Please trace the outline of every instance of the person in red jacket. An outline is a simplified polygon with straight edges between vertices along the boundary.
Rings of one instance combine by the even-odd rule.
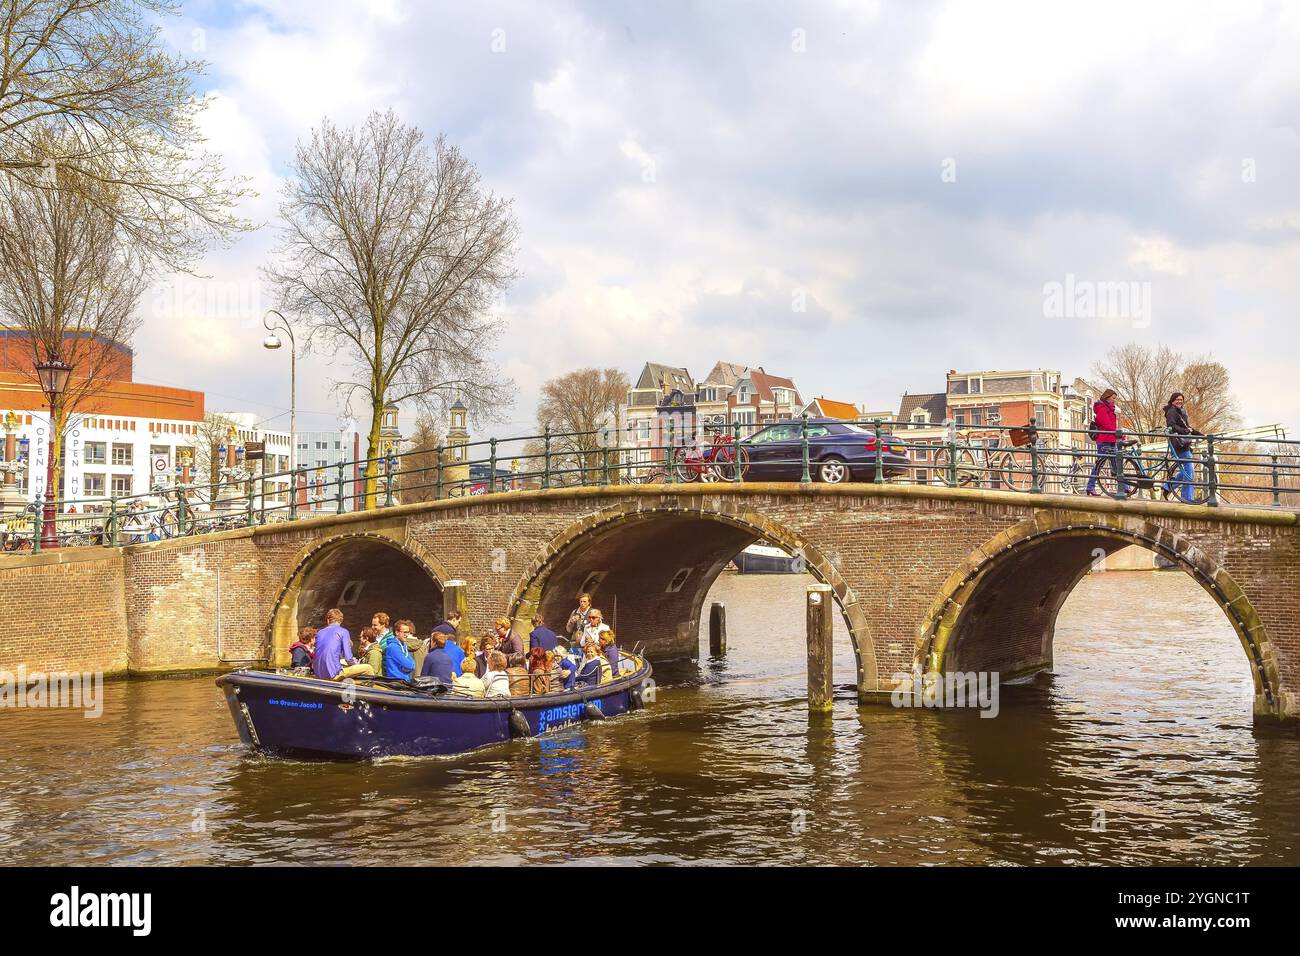
[[[1117,394],[1115,390],[1107,388],[1093,407],[1093,425],[1091,429],[1091,436],[1097,445],[1096,458],[1086,488],[1086,493],[1091,496],[1099,496],[1096,487],[1097,479],[1103,464],[1107,465],[1118,481],[1120,476],[1116,466],[1116,443],[1124,438],[1123,433],[1119,430],[1115,405]]]

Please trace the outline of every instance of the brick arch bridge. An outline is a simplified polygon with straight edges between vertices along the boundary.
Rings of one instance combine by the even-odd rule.
[[[292,634],[328,606],[341,604],[355,632],[379,608],[424,626],[442,613],[442,583],[452,578],[467,581],[470,624],[477,634],[503,612],[522,621],[537,611],[561,625],[579,590],[591,590],[627,646],[641,642],[652,657],[695,656],[700,612],[709,587],[729,558],[753,541],[765,539],[804,556],[812,573],[832,587],[855,644],[860,698],[879,699],[913,668],[996,670],[1008,677],[1051,666],[1055,615],[1096,557],[1138,543],[1166,556],[1192,575],[1221,607],[1237,633],[1256,686],[1255,713],[1300,718],[1299,533],[1295,511],[1255,510],[915,486],[756,484],[735,485],[622,486],[503,493],[339,515],[115,549],[85,548],[0,559],[0,594],[62,587],[105,608],[107,630],[123,635],[121,647],[103,668],[153,671],[225,666],[261,657],[284,661]],[[80,629],[85,606],[10,609],[11,634],[66,633]],[[63,640],[42,649],[7,637],[0,645],[0,667],[70,665],[77,648]],[[791,621],[791,639],[802,641],[802,624]]]

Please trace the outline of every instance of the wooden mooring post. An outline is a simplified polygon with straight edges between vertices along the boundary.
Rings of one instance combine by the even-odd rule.
[[[715,602],[711,605],[709,620],[709,650],[710,656],[725,656],[727,652],[726,625],[726,609],[724,604],[720,602]]]
[[[807,587],[806,601],[807,655],[807,689],[809,710],[815,712],[827,712],[831,710],[833,697],[832,668],[833,661],[832,630],[833,596],[831,586],[823,584],[814,584]]]

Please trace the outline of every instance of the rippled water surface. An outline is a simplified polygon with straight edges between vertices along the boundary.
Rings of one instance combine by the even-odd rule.
[[[209,677],[107,684],[104,716],[94,721],[66,711],[0,710],[0,863],[366,863],[659,862],[988,864],[1101,863],[1300,864],[1300,732],[1252,722],[1246,657],[1221,613],[1189,578],[1179,572],[1123,572],[1091,576],[1080,585],[1061,614],[1054,672],[1027,686],[1002,688],[1000,716],[856,706],[852,692],[853,656],[846,634],[837,633],[836,680],[842,686],[833,714],[809,718],[804,701],[803,578],[723,576],[709,598],[727,603],[731,650],[726,660],[660,667],[658,700],[648,712],[455,758],[391,759],[365,765],[260,759],[240,746],[222,698]]]

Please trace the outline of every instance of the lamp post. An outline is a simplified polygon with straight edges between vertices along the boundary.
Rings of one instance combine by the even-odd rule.
[[[282,343],[277,333],[282,331],[288,336],[290,343],[291,384],[290,433],[290,472],[295,471],[296,465],[296,343],[291,325],[278,310],[270,310],[264,315],[263,324],[268,333],[263,342],[263,347],[270,350],[281,349]],[[280,321],[274,322],[269,319],[274,315]]]
[[[56,521],[54,481],[55,461],[58,450],[55,446],[55,421],[58,396],[65,390],[72,368],[56,357],[35,365],[40,386],[48,401],[50,408],[50,419],[49,440],[47,444],[47,470],[45,500],[42,522],[41,543],[42,548],[58,548]]]

